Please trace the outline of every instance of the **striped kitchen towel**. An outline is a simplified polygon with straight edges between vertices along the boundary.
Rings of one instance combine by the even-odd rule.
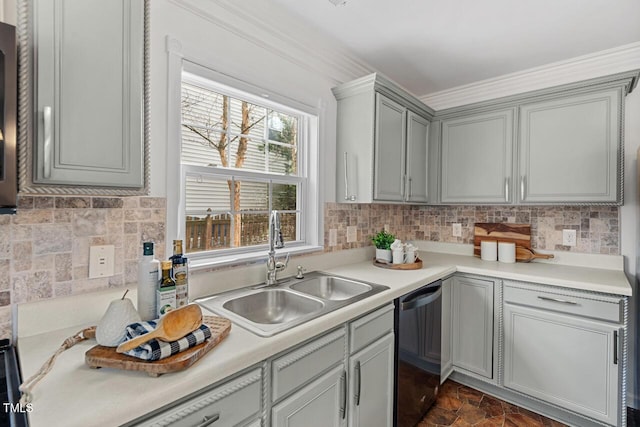
[[[153,361],[160,360],[199,344],[211,337],[211,332],[209,327],[203,324],[199,328],[180,339],[172,342],[165,342],[157,339],[153,339],[131,350],[124,353],[147,361]],[[126,335],[126,341],[138,336],[143,335],[156,329],[157,321],[153,320],[151,321],[139,322],[128,325]]]

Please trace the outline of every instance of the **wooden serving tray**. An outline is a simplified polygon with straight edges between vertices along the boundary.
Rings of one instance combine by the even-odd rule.
[[[150,376],[155,377],[165,373],[176,372],[187,368],[196,362],[217,345],[229,334],[231,327],[231,320],[215,316],[203,316],[203,323],[210,328],[212,336],[203,343],[163,359],[155,361],[145,361],[132,356],[116,353],[116,347],[94,346],[85,353],[85,363],[92,368],[97,369],[102,367],[147,372]]]
[[[381,262],[374,258],[373,265],[377,267],[396,270],[410,270],[421,269],[423,265],[422,259],[418,258],[415,260],[417,261],[413,263],[397,264]]]
[[[512,242],[523,248],[531,249],[531,224],[498,223],[474,223],[474,255],[480,258],[481,252],[481,246],[480,242],[484,240],[489,241]]]

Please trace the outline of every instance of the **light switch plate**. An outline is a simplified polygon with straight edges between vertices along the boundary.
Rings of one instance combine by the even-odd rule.
[[[452,233],[453,237],[461,237],[462,235],[461,223],[453,223],[452,226]]]
[[[89,278],[109,277],[114,275],[115,268],[114,264],[115,258],[115,249],[114,245],[104,245],[100,246],[90,246],[89,265]]]

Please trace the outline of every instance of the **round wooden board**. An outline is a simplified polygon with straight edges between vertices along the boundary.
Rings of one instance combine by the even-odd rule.
[[[85,363],[92,368],[111,368],[146,372],[151,376],[156,377],[165,373],[176,372],[187,368],[192,365],[222,341],[229,334],[231,327],[231,320],[215,316],[203,316],[203,322],[211,329],[212,337],[200,344],[166,358],[156,361],[145,361],[129,355],[117,353],[115,347],[107,347],[98,345],[93,347],[85,353]]]
[[[400,264],[396,264],[380,262],[374,258],[373,263],[374,266],[387,269],[400,270],[410,270],[421,269],[423,265],[422,259],[417,258],[415,263]]]

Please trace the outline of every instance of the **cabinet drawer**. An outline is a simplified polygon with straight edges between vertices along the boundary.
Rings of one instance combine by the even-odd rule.
[[[353,353],[363,348],[394,329],[394,305],[388,305],[384,307],[366,315],[350,323],[350,352]]]
[[[152,427],[169,425],[175,427],[199,425],[206,421],[218,417],[214,425],[218,427],[236,426],[250,418],[255,418],[261,410],[261,369],[256,369],[214,389],[192,398],[158,415],[151,419],[136,425]]]
[[[622,323],[622,298],[561,289],[554,290],[550,288],[522,283],[505,282],[504,291],[504,302],[540,308],[570,314],[619,323]]]
[[[276,401],[323,373],[344,359],[345,341],[345,329],[341,328],[274,360],[272,364],[272,399]]]

